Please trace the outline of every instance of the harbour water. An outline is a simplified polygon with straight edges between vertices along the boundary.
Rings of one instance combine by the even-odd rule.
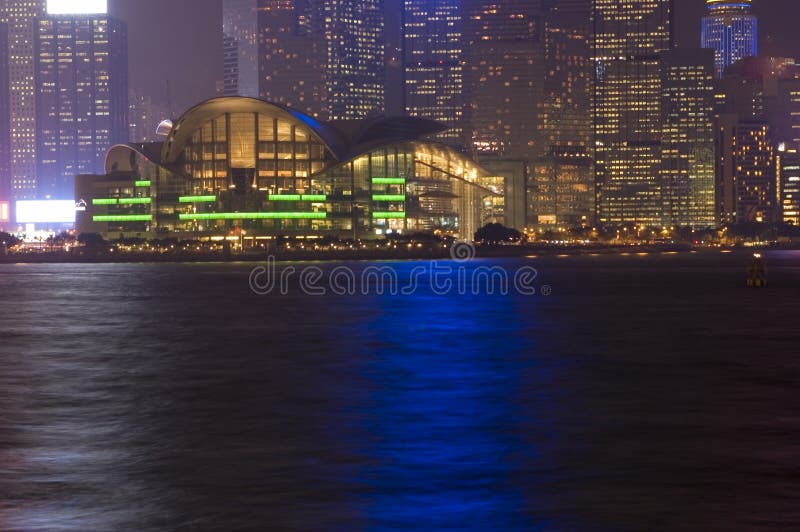
[[[800,252],[767,252],[770,285],[763,289],[745,288],[748,254],[701,253],[552,257],[443,263],[472,284],[474,268],[497,265],[512,273],[524,267],[536,268],[535,293],[488,294],[486,289],[442,292],[423,282],[410,294],[380,293],[377,285],[356,295],[307,295],[296,281],[262,296],[248,286],[253,264],[78,264],[0,265],[0,531],[235,530],[543,530],[551,531],[686,530],[797,530],[800,521]],[[327,280],[335,267],[346,266],[358,275],[369,263],[276,264],[276,269],[318,267]],[[387,262],[402,281],[424,262]]]

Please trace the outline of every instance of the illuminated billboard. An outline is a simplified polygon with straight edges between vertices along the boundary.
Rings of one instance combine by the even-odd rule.
[[[21,224],[74,224],[75,220],[76,206],[74,200],[50,200],[28,201],[19,200],[15,203],[16,223]]]
[[[71,15],[94,14],[107,14],[108,10],[107,5],[107,0],[47,0],[47,13],[50,15]]]
[[[5,201],[0,201],[0,223],[6,222],[10,222],[10,206],[9,202]]]

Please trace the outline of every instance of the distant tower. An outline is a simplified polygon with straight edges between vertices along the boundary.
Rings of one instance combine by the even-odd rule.
[[[223,0],[224,94],[255,97],[293,107],[315,117],[335,119],[351,119],[383,114],[385,110],[385,41],[383,0],[362,0],[358,2],[339,0]]]
[[[405,0],[404,15],[404,57],[405,79],[405,102],[407,115],[436,119],[452,128],[439,137],[452,144],[459,144],[463,137],[460,129],[463,104],[462,39],[462,2],[454,0]]]
[[[36,191],[35,115],[34,96],[34,39],[35,21],[44,15],[46,0],[0,0],[0,23],[7,23],[8,30],[9,78],[1,78],[9,83],[11,132],[11,174],[12,194],[15,199],[31,199],[35,197]]]
[[[307,0],[259,0],[258,19],[258,69],[260,97],[269,101],[289,106],[315,117],[326,117],[325,71],[326,57],[326,43],[324,38],[322,8],[320,2]]]
[[[702,19],[701,40],[701,47],[715,49],[715,70],[717,78],[721,78],[725,68],[743,58],[751,56],[757,56],[757,18],[750,14],[751,0],[706,0],[709,14]]]
[[[37,20],[35,40],[35,80],[37,179],[37,196],[44,198],[68,199],[74,196],[74,177],[79,174],[103,173],[105,153],[113,144],[128,142],[128,90],[127,31],[125,23],[108,15],[106,9],[99,6],[92,14],[80,9],[54,9],[48,4],[48,16]]]
[[[225,96],[242,96],[259,97],[258,63],[259,59],[258,32],[258,18],[257,14],[258,0],[223,0],[223,58],[224,64],[223,81],[224,87],[223,91]]]
[[[10,141],[10,111],[9,107],[10,101],[7,81],[9,76],[7,28],[5,24],[0,23],[0,81],[0,101],[0,201],[6,201],[11,199]]]
[[[661,54],[672,48],[672,22],[673,0],[656,0],[644,2],[593,0],[593,20],[594,93],[593,110],[595,151],[596,196],[598,223],[605,225],[631,224],[653,226],[661,225],[664,216],[659,178],[661,165]]]
[[[501,3],[484,0],[463,1],[464,33],[464,95],[467,101],[464,112],[465,138],[468,147],[479,156],[526,160],[532,158],[540,151],[538,110],[536,104],[542,100],[544,72],[544,48],[541,42],[541,4],[539,0],[515,0]]]
[[[329,117],[334,120],[363,118],[385,114],[385,41],[383,0],[324,0],[324,31],[327,47],[326,83]]]

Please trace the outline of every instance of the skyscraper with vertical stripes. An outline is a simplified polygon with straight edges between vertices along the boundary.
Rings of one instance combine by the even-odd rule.
[[[721,78],[726,67],[746,57],[754,57],[758,55],[758,43],[757,18],[750,13],[751,0],[706,0],[708,15],[703,18],[701,29],[701,47],[715,50],[715,72],[717,78]]]

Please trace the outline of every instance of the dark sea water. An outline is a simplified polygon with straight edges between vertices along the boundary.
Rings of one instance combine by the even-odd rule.
[[[694,254],[567,257],[440,263],[453,268],[453,289],[444,296],[423,283],[412,295],[380,294],[372,283],[362,295],[305,295],[296,277],[266,296],[252,293],[248,280],[253,264],[0,265],[0,531],[237,530],[360,530],[735,531],[800,529],[800,252],[769,252],[770,286],[762,290],[745,288],[748,254]],[[524,266],[537,268],[536,294],[458,295],[459,268],[471,293],[473,269],[495,264],[512,273]],[[325,282],[339,264],[278,264],[275,272],[319,266]],[[407,282],[421,262],[385,263]],[[368,263],[346,264],[358,275]]]

